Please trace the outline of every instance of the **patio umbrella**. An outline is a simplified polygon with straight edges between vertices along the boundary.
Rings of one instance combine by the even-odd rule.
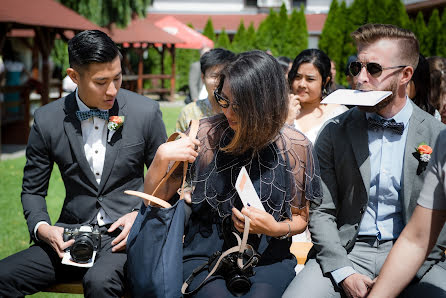
[[[176,44],[176,48],[196,49],[200,49],[206,47],[213,48],[214,46],[213,41],[171,16],[167,16],[155,22],[155,25],[167,32],[186,41],[183,43]]]

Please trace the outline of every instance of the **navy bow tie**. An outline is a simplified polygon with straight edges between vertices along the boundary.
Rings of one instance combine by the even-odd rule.
[[[375,119],[370,117],[369,119],[368,117],[368,128],[373,130],[380,129],[388,129],[400,135],[402,135],[404,130],[404,124],[401,122],[397,122],[393,119],[388,120],[380,119]]]
[[[76,117],[81,121],[87,120],[88,119],[92,117],[97,117],[106,120],[108,120],[109,116],[108,118],[109,113],[108,110],[104,111],[102,111],[98,109],[91,109],[87,111],[76,111]]]

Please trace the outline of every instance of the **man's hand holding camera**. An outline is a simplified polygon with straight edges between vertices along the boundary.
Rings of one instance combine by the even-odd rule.
[[[133,211],[133,212],[126,214],[113,223],[108,230],[108,232],[112,232],[117,229],[115,228],[122,227],[122,230],[120,234],[113,240],[111,244],[113,245],[112,252],[117,252],[125,249],[128,237],[128,235],[138,213],[137,211]]]
[[[74,243],[74,239],[70,239],[69,241],[65,242],[63,240],[63,236],[64,228],[56,226],[51,226],[47,224],[43,224],[38,227],[37,234],[38,238],[43,241],[50,245],[59,256],[61,258],[63,258],[65,252],[64,250],[69,247]]]

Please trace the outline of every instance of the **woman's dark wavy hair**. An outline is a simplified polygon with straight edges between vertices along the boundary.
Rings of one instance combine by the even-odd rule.
[[[241,154],[251,150],[260,150],[273,141],[274,141],[285,122],[288,112],[288,88],[283,73],[282,68],[274,57],[258,50],[238,54],[235,60],[225,66],[221,73],[220,81],[217,90],[221,92],[225,81],[229,84],[229,88],[231,92],[234,103],[238,104],[238,128],[232,140],[226,147],[222,148],[224,151],[236,154]]]
[[[301,64],[306,63],[310,63],[314,65],[319,72],[322,78],[321,92],[323,96],[327,95],[332,79],[330,58],[322,51],[318,49],[306,49],[301,52],[294,60],[290,71],[288,74],[288,82],[290,89],[297,75],[297,72]],[[327,77],[329,79],[327,82]]]
[[[430,100],[431,92],[430,71],[429,64],[425,57],[420,54],[419,57],[418,64],[415,70],[411,79],[414,83],[415,89],[416,94],[412,100],[418,106],[425,111],[434,116],[435,111],[435,107],[431,103],[431,98]]]

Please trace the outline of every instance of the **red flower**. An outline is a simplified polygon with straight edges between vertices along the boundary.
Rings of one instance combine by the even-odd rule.
[[[422,144],[418,146],[417,151],[421,154],[428,154],[428,155],[432,153],[433,150],[432,149],[429,145],[423,144]]]
[[[119,125],[121,125],[123,123],[124,119],[123,118],[125,117],[119,116],[110,116],[109,119],[110,122],[113,122]]]

